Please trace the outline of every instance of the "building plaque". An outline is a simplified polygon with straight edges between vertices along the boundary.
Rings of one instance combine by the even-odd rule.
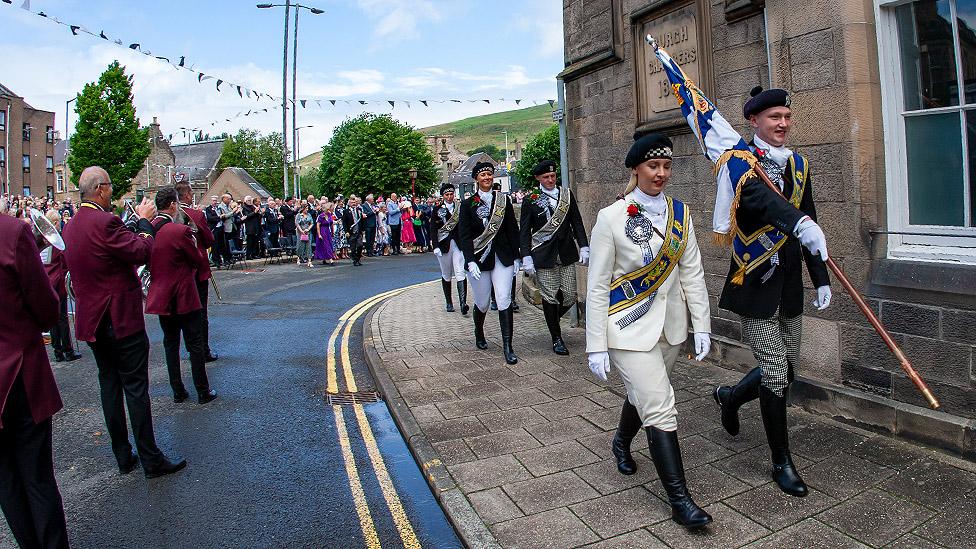
[[[653,51],[643,38],[648,34],[654,37],[660,46],[665,49],[690,79],[696,82],[706,92],[709,86],[705,55],[707,51],[706,34],[702,29],[702,23],[708,21],[708,13],[701,10],[707,9],[707,2],[672,2],[661,8],[636,16],[632,26],[636,30],[635,44],[639,44],[635,57],[637,78],[635,78],[639,127],[662,128],[685,124],[667,77]]]

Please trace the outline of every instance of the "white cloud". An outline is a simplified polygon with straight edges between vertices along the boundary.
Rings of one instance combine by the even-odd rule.
[[[563,21],[562,16],[563,8],[561,0],[535,0],[524,3],[525,12],[512,16],[517,29],[535,36],[538,44],[534,50],[528,49],[535,57],[543,58],[557,56],[561,58],[564,50]]]
[[[429,21],[436,22],[441,19],[441,13],[432,0],[356,0],[359,7],[371,18],[375,21],[374,35],[378,38],[397,40],[418,37],[418,26],[423,22]]]

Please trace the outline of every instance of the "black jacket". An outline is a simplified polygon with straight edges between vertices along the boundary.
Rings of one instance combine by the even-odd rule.
[[[365,230],[365,215],[361,215],[359,222],[354,225],[355,221],[353,215],[353,208],[346,207],[342,215],[343,228],[349,235],[349,239],[352,240],[363,234]]]
[[[267,208],[264,214],[264,226],[266,231],[270,234],[277,234],[280,229],[280,222],[278,218],[278,209]]]
[[[252,205],[244,204],[241,209],[244,221],[245,233],[249,235],[259,234],[261,231],[261,215],[259,210]]]
[[[470,198],[462,201],[460,205],[458,232],[459,237],[458,245],[464,255],[465,265],[474,261],[483,272],[494,269],[496,254],[504,267],[513,265],[516,260],[521,258],[519,239],[519,229],[512,204],[507,195],[499,192],[493,192],[492,204],[487,205],[493,209],[495,197],[500,197],[506,201],[505,213],[502,224],[488,248],[489,252],[484,261],[479,261],[474,252],[474,239],[483,233],[485,226],[481,219],[476,212],[477,206],[474,202],[474,197],[480,196],[477,192]]]
[[[433,210],[433,214],[430,219],[430,237],[437,247],[443,253],[447,253],[450,248],[450,240],[459,241],[459,224],[450,232],[449,236],[442,241],[437,241],[439,231],[447,222],[451,218],[451,214],[447,208],[442,204]],[[456,200],[455,203],[455,215],[459,215],[461,202]]]
[[[205,214],[207,223],[212,232],[217,230],[217,228],[221,221],[219,216],[214,206],[209,206],[204,209]]]
[[[359,206],[363,216],[363,221],[359,222],[363,225],[363,229],[376,229],[376,213],[373,206],[365,202]]]
[[[535,250],[532,250],[532,234],[542,228],[550,220],[547,208],[526,197],[521,204],[520,229],[520,244],[522,252],[527,255],[531,253],[535,268],[552,268],[558,265],[571,265],[579,260],[578,248],[589,246],[585,230],[575,197],[571,192],[562,188],[559,193],[570,192],[570,208],[566,218],[550,240]],[[543,193],[539,199],[549,200]]]
[[[282,204],[280,207],[280,212],[283,218],[280,222],[280,227],[283,234],[287,236],[296,234],[296,224],[295,219],[298,212],[297,210],[292,208],[287,204]]]
[[[829,278],[825,262],[818,256],[813,256],[793,235],[793,230],[799,220],[806,214],[815,221],[817,217],[812,191],[812,177],[808,176],[799,210],[770,189],[756,176],[743,182],[739,205],[736,211],[736,223],[745,235],[749,235],[766,225],[771,225],[788,236],[778,253],[780,263],[769,280],[763,283],[761,279],[771,267],[770,259],[745,276],[743,285],[735,285],[731,281],[739,268],[733,257],[718,306],[749,318],[771,318],[779,307],[780,316],[793,317],[802,314],[804,305],[803,282],[801,272],[801,257],[806,263],[808,272],[814,287],[829,285]],[[793,193],[794,183],[792,173],[788,169],[784,174],[784,195],[789,196]]]

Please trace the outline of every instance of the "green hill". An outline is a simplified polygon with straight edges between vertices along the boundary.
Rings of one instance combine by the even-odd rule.
[[[453,135],[452,140],[463,153],[475,148],[492,143],[501,149],[505,147],[505,137],[503,131],[508,131],[509,145],[514,151],[514,143],[517,138],[523,145],[534,136],[554,123],[552,119],[551,110],[548,104],[543,104],[526,108],[473,117],[425,128],[418,130],[427,135]],[[318,167],[321,162],[321,149],[300,159],[299,163],[303,168]]]
[[[523,145],[536,134],[553,124],[551,110],[548,104],[468,118],[435,126],[419,129],[427,135],[440,134],[452,135],[454,143],[463,152],[488,144],[494,144],[500,148],[504,148],[505,138],[503,131],[507,130],[510,147],[514,149],[514,142],[517,138]]]

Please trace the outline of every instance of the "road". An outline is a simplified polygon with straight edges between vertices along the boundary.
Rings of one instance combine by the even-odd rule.
[[[87,346],[81,345],[82,360],[54,365],[65,406],[54,423],[55,466],[65,505],[70,536],[73,547],[456,547],[461,546],[382,402],[334,405],[328,394],[352,392],[355,399],[369,401],[374,387],[363,357],[360,324],[377,297],[388,291],[435,279],[439,274],[432,254],[366,260],[361,268],[346,263],[309,269],[292,264],[265,266],[251,261],[250,270],[221,271],[217,274],[223,302],[211,295],[211,343],[221,360],[207,365],[210,379],[220,398],[202,407],[193,399],[174,405],[162,355],[162,336],[156,317],[146,317],[152,348],[150,361],[153,414],[157,441],[166,454],[186,457],[190,466],[175,475],[147,481],[139,470],[125,477],[118,474],[101,414],[95,365]],[[5,522],[0,524],[0,547],[14,546]],[[184,351],[184,382],[192,389]],[[418,303],[417,307],[440,307],[441,303]],[[424,326],[403,326],[404,330],[423,330]]]

